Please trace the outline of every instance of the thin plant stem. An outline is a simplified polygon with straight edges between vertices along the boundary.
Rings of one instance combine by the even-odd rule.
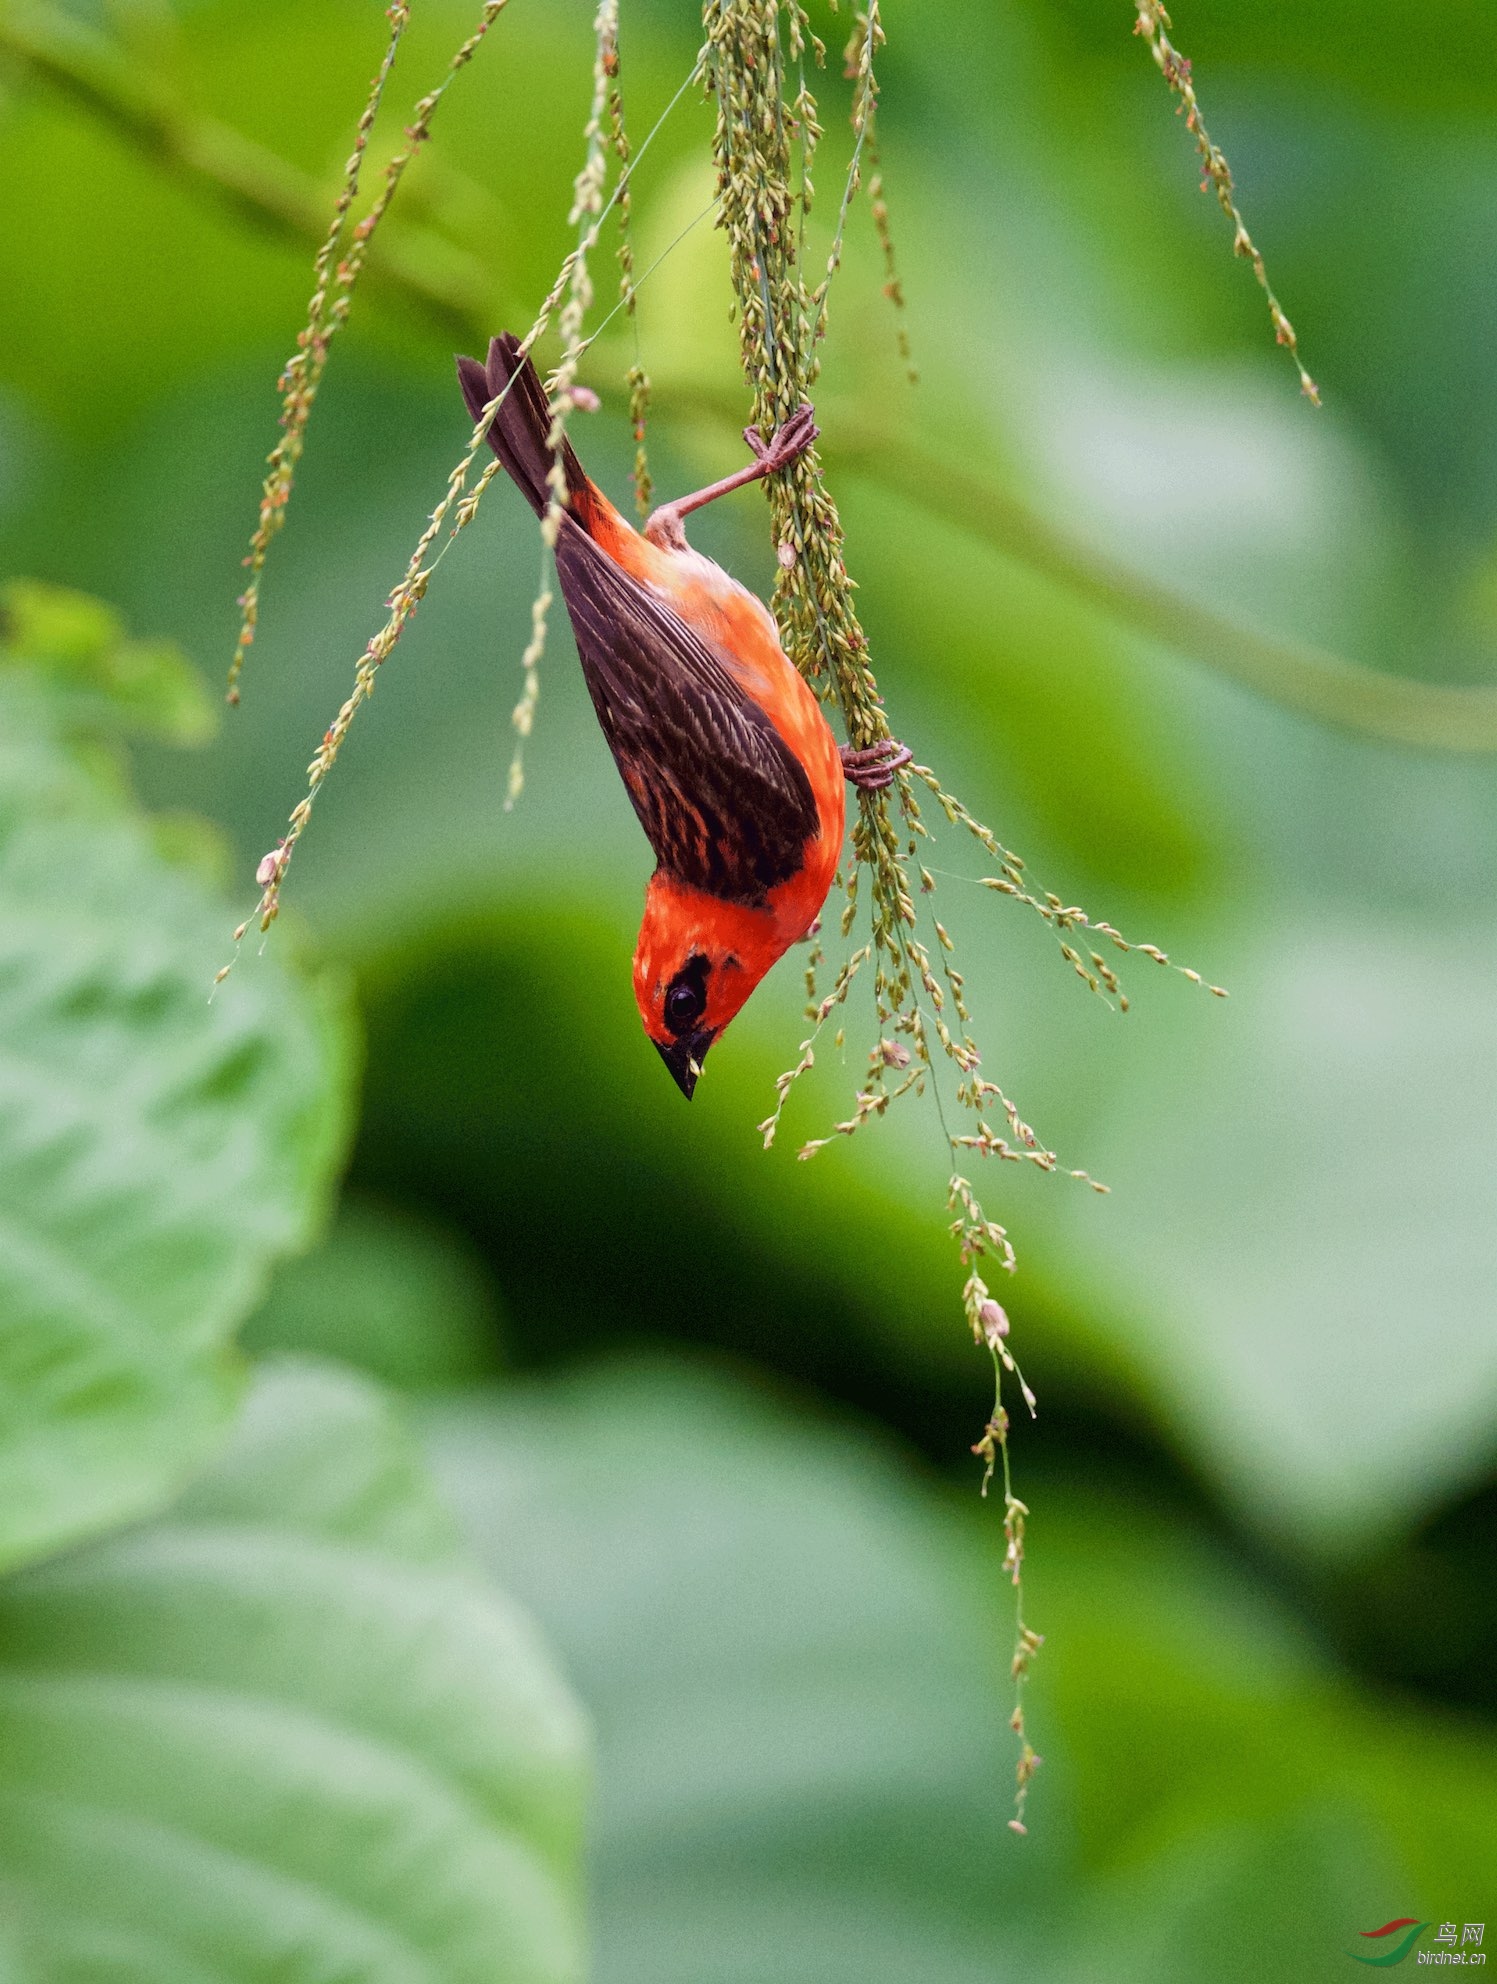
[[[282,434],[269,456],[257,524],[245,562],[251,576],[238,602],[242,616],[225,694],[231,706],[240,702],[239,680],[248,648],[255,638],[262,574],[271,542],[282,528],[298,462],[303,451],[305,432],[327,357],[329,343],[342,318],[333,316],[333,296],[340,286],[333,274],[360,179],[368,142],[409,16],[409,5],[396,3],[388,9],[389,31],[387,45],[360,116],[327,234],[314,262],[313,287],[305,326],[297,337],[297,348],[280,376]]]
[[[547,383],[553,411],[548,439],[552,457],[548,473],[549,501],[541,520],[542,570],[532,609],[532,633],[522,660],[524,679],[521,698],[513,713],[515,741],[506,787],[505,810],[512,810],[524,789],[524,748],[533,728],[540,690],[539,664],[546,645],[549,612],[553,599],[548,568],[560,528],[567,491],[562,456],[567,422],[573,405],[586,316],[594,297],[587,256],[600,228],[609,146],[604,119],[617,66],[618,0],[601,0],[594,21],[595,53],[591,107],[584,133],[585,160],[574,181],[569,221],[578,229],[559,326],[563,344],[562,361]],[[613,202],[623,214],[628,200],[627,158]]]
[[[1233,253],[1249,262],[1266,299],[1276,341],[1287,350],[1297,370],[1303,394],[1317,407],[1321,404],[1320,391],[1300,357],[1296,332],[1273,291],[1263,256],[1252,239],[1236,203],[1233,176],[1225,155],[1211,138],[1202,117],[1193,82],[1192,65],[1169,40],[1171,18],[1161,0],[1135,0],[1134,32],[1146,41],[1158,69],[1179,101],[1178,107],[1195,142],[1202,166],[1202,191],[1213,191],[1233,230]]]
[[[546,647],[550,607],[554,604],[551,580],[553,545],[542,536],[537,590],[532,602],[530,638],[521,658],[522,686],[520,698],[511,714],[515,741],[506,782],[503,810],[512,811],[524,790],[524,746],[532,731],[540,693],[539,668]]]
[[[875,126],[871,126],[867,151],[870,169],[868,185],[869,205],[884,264],[883,293],[895,310],[896,347],[911,386],[919,384],[919,374],[914,361],[908,326],[906,299],[898,268]]]
[[[408,0],[397,0],[387,11],[391,26],[388,46],[362,113],[329,230],[314,267],[314,286],[306,324],[280,379],[282,435],[269,457],[257,525],[246,561],[251,577],[240,600],[241,624],[228,675],[227,700],[236,705],[246,653],[255,638],[263,573],[270,546],[283,526],[308,423],[334,336],[346,321],[371,242],[387,212],[409,164],[428,137],[436,110],[455,77],[469,62],[509,0],[485,0],[477,25],[453,56],[443,80],[418,102],[403,144],[386,166],[382,185],[368,213],[353,227],[346,254],[340,256],[370,134],[410,11]]]
[[[633,342],[633,360],[626,375],[629,397],[629,417],[635,452],[632,476],[637,511],[642,518],[650,514],[653,490],[646,445],[646,423],[652,388],[651,380],[643,365],[636,300],[637,290],[632,229],[632,194],[625,184],[618,203],[618,233],[619,301],[628,318]],[[631,157],[621,89],[617,15],[612,21],[609,43],[603,51],[605,72],[608,79],[608,139],[622,169],[626,171]]]

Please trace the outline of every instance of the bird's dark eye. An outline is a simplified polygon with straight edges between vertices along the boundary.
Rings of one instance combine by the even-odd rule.
[[[704,1013],[707,1002],[706,980],[710,967],[708,959],[699,954],[692,957],[667,987],[664,1002],[664,1016],[666,1027],[679,1037],[692,1032]]]
[[[700,1017],[705,1005],[704,995],[696,987],[684,984],[677,984],[672,986],[667,994],[665,1005],[665,1014],[668,1024],[678,1033],[684,1032]]]

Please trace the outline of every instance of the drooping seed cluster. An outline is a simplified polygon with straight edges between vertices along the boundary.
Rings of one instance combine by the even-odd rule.
[[[622,171],[617,205],[618,233],[619,298],[634,338],[634,360],[625,375],[629,393],[628,411],[635,452],[632,476],[637,511],[642,518],[648,515],[652,506],[653,484],[649,469],[646,446],[646,420],[653,386],[642,360],[637,311],[637,289],[632,227],[632,195],[627,176],[632,153],[624,112],[615,11],[611,41],[602,52],[608,84],[608,115],[609,141]]]
[[[1180,99],[1177,109],[1184,114],[1186,126],[1194,138],[1202,167],[1202,191],[1213,191],[1233,230],[1233,253],[1249,262],[1266,298],[1276,341],[1287,349],[1298,373],[1302,392],[1315,405],[1321,405],[1319,389],[1300,358],[1296,333],[1273,291],[1262,254],[1253,241],[1236,203],[1234,179],[1225,155],[1211,138],[1202,118],[1193,82],[1191,62],[1169,41],[1170,16],[1160,0],[1135,0],[1136,12],[1134,32],[1146,40],[1154,60],[1172,92]]]
[[[767,438],[813,395],[831,280],[840,260],[843,222],[856,189],[872,91],[859,87],[854,107],[855,150],[826,272],[814,287],[806,280],[802,247],[812,189],[811,164],[819,129],[803,65],[806,48],[825,59],[796,0],[707,0],[708,75],[717,103],[716,155],[721,218],[729,243],[742,352],[756,428]],[[840,522],[813,447],[768,484],[773,535],[780,555],[774,605],[787,653],[815,687],[840,707],[850,742],[861,749],[889,740],[890,732],[853,602]],[[916,913],[901,859],[900,831],[887,793],[864,792],[851,833],[856,864],[849,884],[855,899],[858,873],[869,871],[875,996],[881,1020],[910,1031],[914,1006],[910,935]],[[863,18],[861,69],[868,72],[880,32],[876,5]],[[899,817],[916,812],[910,779],[901,772],[894,788]],[[887,1102],[878,1079],[862,1114],[880,1113]],[[794,62],[799,83],[792,96],[787,85],[787,65]]]
[[[848,209],[856,194],[876,101],[873,60],[883,36],[875,0],[857,18],[848,66],[853,78],[853,152],[825,272],[814,286],[806,280],[803,243],[812,190],[810,162],[819,128],[803,65],[809,26],[797,0],[707,0],[708,76],[717,101],[716,155],[722,224],[728,236],[743,361],[757,428],[766,438],[812,394]],[[1018,1152],[994,1137],[980,1115],[992,1086],[980,1083],[962,977],[952,962],[950,937],[933,918],[937,959],[917,934],[916,891],[908,870],[925,829],[913,786],[917,776],[944,798],[934,774],[917,767],[883,791],[860,790],[841,930],[848,937],[858,913],[860,877],[868,875],[869,941],[853,952],[827,995],[817,1002],[812,971],[808,1013],[816,1028],[777,1087],[776,1109],[760,1128],[770,1144],[793,1083],[813,1065],[816,1034],[845,1003],[855,976],[871,957],[878,1038],[852,1113],[832,1134],[852,1135],[908,1092],[922,1093],[935,1076],[934,1045],[957,1069],[959,1098],[979,1113],[973,1144],[989,1155],[1030,1156],[1035,1139]],[[813,447],[768,485],[771,519],[780,557],[774,604],[786,652],[822,695],[838,704],[852,745],[863,749],[891,736],[854,603],[840,520]],[[1011,1372],[1034,1407],[1005,1339],[984,1327],[985,1309],[996,1309],[976,1264],[986,1257],[1011,1270],[1012,1244],[959,1170],[960,1146],[952,1140],[951,1229],[968,1273],[963,1300],[975,1337],[992,1352],[998,1396],[980,1447],[991,1467],[1001,1454],[1005,1481],[1007,1564],[1018,1600],[1013,1725],[1020,1742],[1014,1827],[1023,1831],[1023,1804],[1037,1760],[1024,1732],[1021,1680],[1039,1640],[1022,1617],[1023,1508],[1009,1487],[1006,1411],[1001,1402],[1001,1373]],[[830,1141],[820,1137],[801,1148],[805,1158]],[[922,868],[919,889],[932,894],[935,881]],[[786,87],[789,63],[796,64],[797,88]]]
[[[245,563],[251,576],[240,601],[241,623],[227,682],[227,701],[238,704],[241,672],[257,630],[262,577],[270,546],[283,525],[312,410],[334,337],[347,319],[371,241],[391,203],[407,168],[429,135],[434,114],[456,75],[467,65],[509,0],[485,0],[477,25],[455,53],[441,82],[418,101],[403,144],[388,162],[380,189],[368,212],[349,230],[348,219],[357,195],[370,136],[410,13],[408,0],[397,0],[387,8],[390,37],[359,122],[327,235],[314,264],[314,284],[305,326],[278,383],[282,398],[281,436],[268,458],[257,525]]]
[[[812,1067],[821,1030],[844,1011],[854,982],[870,962],[878,1037],[849,1117],[799,1150],[802,1158],[858,1131],[907,1093],[923,1094],[949,1063],[966,1127],[947,1133],[953,1164],[947,1187],[950,1228],[964,1269],[963,1306],[975,1339],[993,1357],[994,1407],[974,1452],[985,1461],[983,1493],[1001,1464],[1007,1569],[1017,1594],[1013,1727],[1019,1742],[1014,1829],[1022,1833],[1027,1788],[1039,1761],[1025,1734],[1022,1689],[1040,1638],[1023,1620],[1022,1579],[1026,1509],[1012,1491],[1002,1379],[1011,1377],[1031,1415],[1036,1401],[1009,1347],[1009,1323],[981,1271],[1016,1267],[1010,1236],[985,1210],[962,1166],[971,1155],[1065,1171],[997,1084],[984,1077],[952,938],[934,913],[935,878],[916,857],[929,834],[915,791],[924,786],[949,822],[969,832],[1000,867],[985,885],[1031,908],[1054,930],[1064,957],[1094,991],[1126,1006],[1116,973],[1098,950],[1072,940],[1095,930],[1117,949],[1170,963],[1156,946],[1133,946],[1114,929],[1029,883],[1023,863],[921,764],[911,764],[883,791],[860,790],[840,930],[849,941],[866,897],[869,937],[850,952],[825,996],[817,996],[818,944],[807,971],[809,1034],[794,1065],[777,1080],[775,1108],[760,1126],[766,1147],[774,1141],[791,1089]],[[707,75],[718,106],[715,151],[721,219],[728,237],[743,364],[758,430],[767,437],[812,395],[849,210],[874,151],[875,56],[884,38],[876,0],[857,15],[847,53],[853,146],[829,253],[815,283],[807,275],[807,223],[813,200],[812,163],[821,130],[806,73],[806,53],[825,63],[799,0],[706,0]],[[813,447],[767,485],[779,563],[774,606],[786,652],[815,688],[840,709],[850,743],[862,749],[891,735],[854,601],[839,517]],[[884,256],[887,294],[902,305],[880,176],[868,188]],[[1105,1192],[1083,1171],[1066,1174]]]
[[[286,836],[260,862],[255,876],[262,893],[254,911],[233,932],[236,948],[252,926],[267,932],[279,913],[281,891],[296,848],[309,823],[317,798],[336,761],[357,712],[373,692],[377,676],[425,594],[435,570],[457,536],[471,524],[500,464],[491,460],[469,489],[468,482],[508,388],[486,406],[388,601],[388,617],[357,660],[353,686],[308,764],[306,792],[290,814]],[[626,190],[636,160],[626,167],[608,200],[600,198],[606,175],[606,149],[602,134],[603,100],[595,95],[585,162],[574,188],[574,216],[581,230],[520,346],[528,353],[569,298],[560,322],[567,336],[553,436],[558,438],[571,404],[577,357],[582,348],[581,323],[591,294],[586,264],[612,211]],[[527,684],[535,673],[544,644],[549,586],[544,576],[533,608],[531,640],[522,661]],[[598,18],[616,32],[617,0],[603,0]],[[485,17],[494,18],[508,0],[489,0]],[[217,972],[215,984],[228,975],[231,964]],[[447,541],[430,557],[445,528]],[[524,735],[518,710],[515,727]]]
[[[581,397],[575,381],[584,346],[583,329],[595,295],[587,258],[603,209],[612,132],[605,132],[604,119],[613,97],[613,79],[617,76],[618,0],[601,0],[594,21],[595,50],[591,107],[584,133],[584,161],[574,180],[568,223],[578,229],[577,244],[568,275],[566,300],[558,317],[564,355],[546,385],[554,407],[548,441],[553,454],[548,476],[550,502],[541,522],[541,563],[536,595],[532,603],[530,637],[521,659],[522,689],[512,715],[515,742],[506,783],[504,810],[512,810],[524,791],[524,747],[532,732],[540,693],[539,666],[545,651],[552,603],[551,562],[567,492],[561,452],[570,413]],[[615,204],[622,210],[629,197],[627,179],[621,177]],[[494,477],[497,462],[486,468],[482,486]]]

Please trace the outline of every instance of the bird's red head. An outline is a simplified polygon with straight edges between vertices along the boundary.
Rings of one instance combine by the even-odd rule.
[[[730,903],[657,872],[650,880],[634,962],[634,990],[644,1028],[684,1095],[691,1098],[708,1049],[739,1011],[762,978],[801,932],[784,933],[775,911]]]

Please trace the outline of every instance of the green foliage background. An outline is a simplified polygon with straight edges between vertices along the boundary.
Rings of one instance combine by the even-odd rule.
[[[942,1224],[943,1146],[919,1105],[798,1167],[793,1146],[843,1111],[868,1043],[858,1013],[764,1157],[753,1128],[802,1031],[793,963],[754,1000],[685,1109],[637,1030],[627,966],[648,858],[557,630],[520,808],[499,807],[535,567],[534,531],[503,487],[447,559],[319,807],[272,943],[205,996],[315,745],[466,432],[446,328],[371,276],[331,364],[238,712],[206,742],[274,394],[308,291],[309,254],[134,146],[15,52],[56,10],[0,0],[0,570],[46,583],[5,593],[0,648],[0,1978],[59,1981],[602,1979],[602,1984],[1339,1977],[1358,1932],[1398,1915],[1497,1922],[1497,1528],[1491,757],[1370,738],[1363,675],[1305,716],[1307,650],[1419,685],[1489,685],[1497,633],[1496,48],[1482,7],[1446,9],[1439,62],[1410,60],[1406,9],[1181,5],[1174,26],[1327,406],[1301,404],[1125,6],[890,0],[880,134],[920,385],[905,384],[867,215],[854,213],[818,412],[892,726],[1059,891],[1231,986],[1226,1008],[1139,964],[1125,1020],[1088,998],[1035,923],[957,878],[942,884],[990,1065],[1050,1143],[1114,1187],[1107,1200],[1036,1177],[990,1180],[1022,1255],[1007,1301],[1042,1416],[1016,1440],[1042,1654],[1029,1697],[1041,1771],[1027,1841],[1012,1836],[1001,1530],[966,1457],[987,1405]],[[410,243],[491,328],[524,328],[555,273],[590,85],[589,6],[513,0],[404,189]],[[317,0],[117,0],[66,14],[80,49],[253,139],[331,192],[383,35],[380,10]],[[670,493],[737,462],[742,411],[721,241],[702,221],[649,277],[639,304],[657,482]],[[709,109],[677,108],[635,182],[641,267],[710,200]],[[692,7],[624,0],[623,85],[637,137],[671,98],[695,53]],[[417,0],[375,161],[470,23],[463,7]],[[573,423],[590,468],[623,499],[625,339],[592,356],[603,412]],[[763,508],[750,494],[694,521],[694,540],[767,589]],[[899,474],[895,444],[950,466],[944,493]],[[846,129],[834,62],[823,203]],[[934,865],[977,874],[953,837]]]

